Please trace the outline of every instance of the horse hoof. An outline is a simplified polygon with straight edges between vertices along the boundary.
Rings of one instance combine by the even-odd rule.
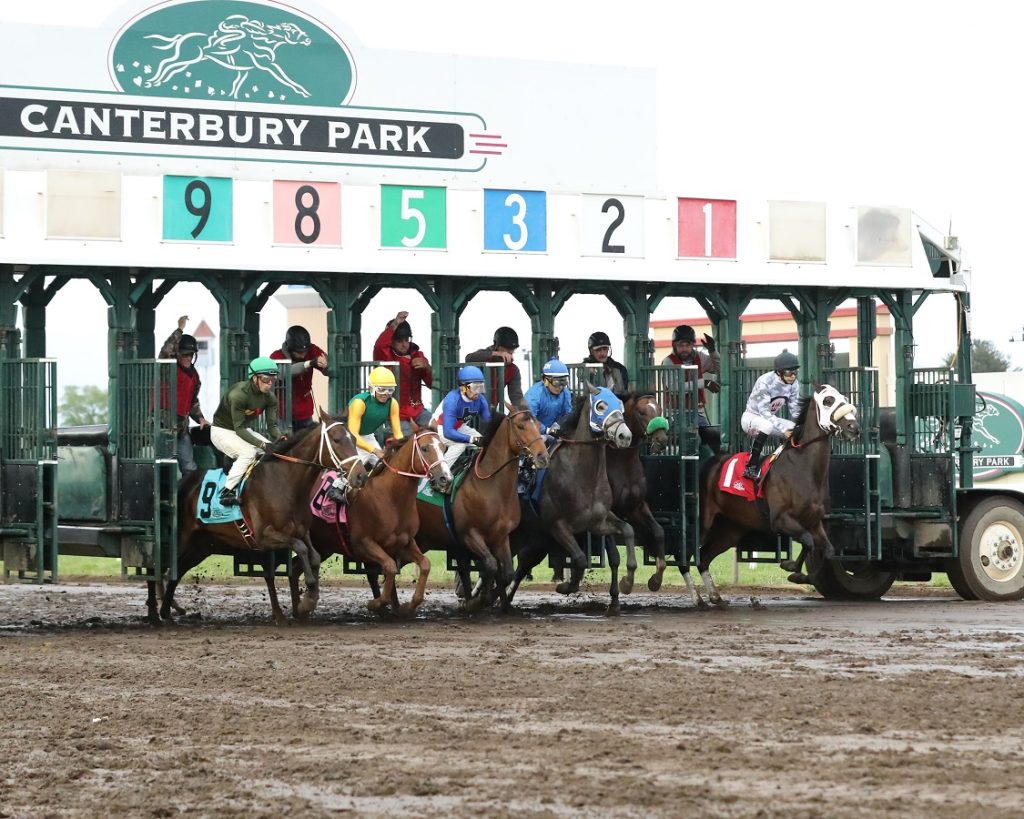
[[[704,601],[703,598],[699,598],[697,602],[697,606],[698,610],[702,611],[706,611],[710,609],[710,607],[707,602]]]
[[[408,602],[399,606],[398,613],[403,616],[414,616],[418,605],[411,602]]]
[[[662,574],[655,574],[650,577],[647,583],[648,591],[655,592],[659,591],[662,585]]]
[[[620,593],[629,595],[632,592],[634,584],[632,577],[625,576],[619,580],[619,589]]]
[[[609,604],[606,611],[606,616],[617,616],[621,615],[621,611],[619,603],[617,601]]]
[[[318,602],[318,598],[312,598],[302,597],[299,601],[295,613],[297,618],[305,618],[315,610]]]
[[[788,576],[787,580],[792,583],[802,585],[807,585],[811,582],[809,577],[805,574],[794,572]]]
[[[574,588],[572,584],[568,582],[564,581],[557,584],[555,588],[555,591],[560,594],[567,595],[577,591],[577,588]]]
[[[781,569],[785,571],[792,572],[797,572],[799,567],[798,563],[794,560],[784,560],[779,563]]]
[[[715,598],[710,601],[718,608],[728,608],[730,605],[729,601],[725,599],[720,597]]]
[[[371,611],[380,611],[384,606],[384,602],[383,598],[375,598],[370,600],[366,602],[367,609]]]

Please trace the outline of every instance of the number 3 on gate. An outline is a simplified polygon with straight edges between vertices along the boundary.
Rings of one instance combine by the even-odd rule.
[[[430,249],[446,249],[446,187],[412,187],[381,185],[381,246],[387,248]]]
[[[484,249],[494,251],[531,252],[546,252],[546,193],[542,191],[522,191],[486,189],[484,193]]]
[[[176,241],[232,242],[232,180],[228,178],[203,177],[165,176],[163,202],[163,240]]]

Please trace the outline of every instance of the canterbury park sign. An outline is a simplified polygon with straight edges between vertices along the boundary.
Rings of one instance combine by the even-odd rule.
[[[0,141],[13,148],[325,164],[347,164],[466,171],[481,170],[488,157],[501,153],[500,134],[489,133],[483,118],[474,114],[349,106],[356,88],[357,70],[350,50],[340,38],[321,23],[285,5],[235,0],[195,0],[162,4],[132,19],[117,33],[110,47],[108,69],[116,92],[98,92],[0,87]]]

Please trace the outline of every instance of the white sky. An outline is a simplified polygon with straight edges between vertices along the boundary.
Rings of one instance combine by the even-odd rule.
[[[660,189],[675,194],[732,198],[821,200],[911,207],[945,232],[951,223],[973,273],[974,336],[991,340],[1019,366],[1024,365],[1017,244],[1023,183],[1017,89],[1024,61],[1018,32],[995,2],[726,2],[636,2],[521,0],[509,5],[396,0],[334,7],[324,17],[341,19],[365,47],[652,67],[658,70],[658,168]],[[103,381],[101,352],[105,347],[99,296],[71,290],[56,300],[49,325],[51,354],[75,363],[61,372],[62,384]],[[589,331],[604,328],[618,342],[622,325],[616,312],[597,298],[576,299],[566,308],[556,328],[566,360],[579,360]],[[15,21],[92,25],[120,5],[109,0],[18,3],[2,0],[0,17]],[[463,318],[463,351],[488,344],[498,313],[526,336],[529,324],[509,296],[475,300]],[[935,365],[953,346],[950,298],[942,296],[939,320],[918,322],[918,365]],[[378,297],[365,316],[364,354],[383,321],[403,306],[410,310],[417,342],[429,342],[429,315],[419,297],[411,294],[406,304]],[[184,289],[171,295],[158,312],[158,335],[170,331],[181,312],[217,324],[216,306],[199,291]],[[100,331],[90,359],[83,357],[81,335],[60,328],[76,326],[59,318],[80,314],[87,306]],[[279,345],[284,329],[283,311],[272,307],[264,312],[264,353]],[[666,303],[655,318],[695,314],[693,305]],[[626,128],[614,118],[615,100],[609,99],[609,123]]]

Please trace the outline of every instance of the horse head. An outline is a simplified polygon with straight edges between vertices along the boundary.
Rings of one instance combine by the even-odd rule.
[[[529,410],[525,409],[510,413],[507,418],[510,440],[510,449],[518,452],[532,461],[535,466],[540,469],[547,468],[549,460],[545,444],[538,421]]]
[[[354,438],[349,431],[344,416],[334,417],[327,415],[323,410],[318,408],[319,426],[311,428],[314,432],[307,433],[310,440],[317,439],[316,463],[325,468],[334,468],[338,473],[338,478],[335,482],[336,489],[342,493],[348,486],[358,489],[365,485],[368,475],[360,459]]]
[[[833,386],[826,384],[816,386],[815,391],[812,396],[816,411],[818,426],[825,432],[848,441],[856,440],[861,434],[855,406]]]
[[[638,438],[647,437],[650,454],[655,455],[664,450],[668,444],[669,438],[669,424],[662,411],[654,395],[649,393],[643,394],[637,394],[629,395],[624,403],[624,415],[632,435]]]
[[[632,435],[629,428],[624,419],[622,402],[608,387],[598,387],[587,382],[590,392],[590,414],[589,423],[591,431],[595,433],[603,434],[604,439],[617,448],[626,448],[632,443]]]
[[[449,489],[453,481],[451,470],[444,458],[445,445],[436,431],[422,428],[405,439],[393,443],[388,449],[384,461],[391,471],[409,477],[427,477],[431,485],[436,491],[444,493]]]

